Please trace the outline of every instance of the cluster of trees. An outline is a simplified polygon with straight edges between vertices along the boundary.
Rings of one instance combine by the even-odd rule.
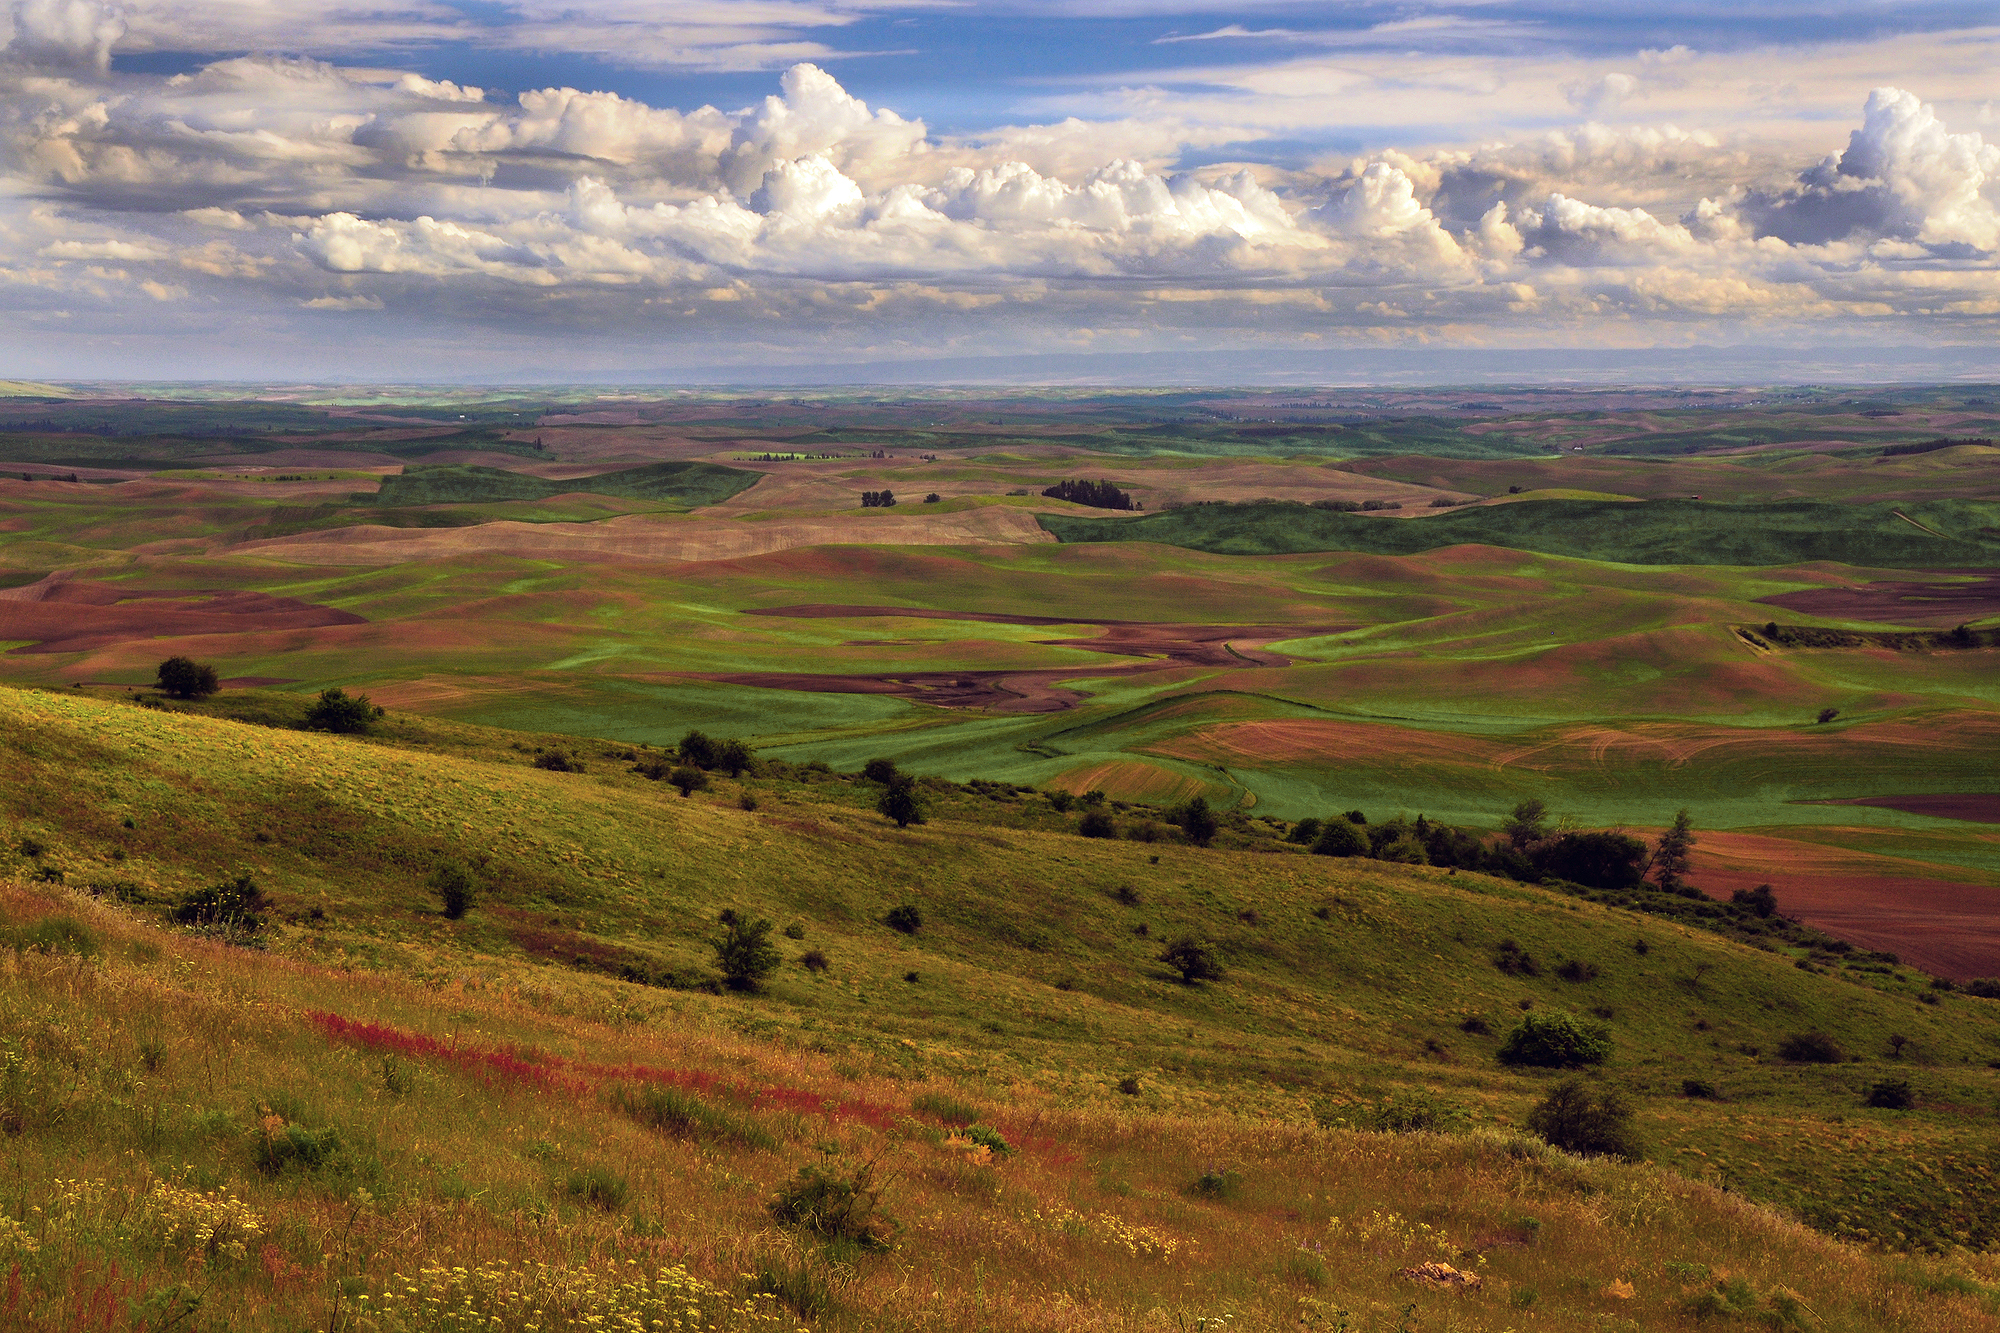
[[[1043,496],[1092,507],[1114,510],[1132,510],[1137,508],[1131,497],[1108,480],[1065,480],[1043,490]]]
[[[1683,882],[1695,841],[1689,814],[1683,809],[1653,849],[1630,835],[1607,831],[1577,831],[1552,822],[1544,802],[1532,799],[1519,803],[1504,822],[1500,840],[1491,844],[1473,834],[1419,817],[1371,825],[1358,809],[1328,818],[1300,820],[1287,837],[1319,854],[1468,869],[1526,882],[1558,879],[1596,889],[1630,889],[1649,879],[1664,891],[1700,896]]]
[[[880,491],[866,491],[862,493],[862,507],[893,507],[898,503],[892,490],[885,489]]]
[[[1923,454],[1957,446],[1991,446],[1994,442],[1992,438],[1986,437],[1953,438],[1938,438],[1925,442],[1886,446],[1879,455],[1883,458]]]
[[[1335,499],[1323,499],[1312,502],[1311,507],[1336,512],[1376,512],[1386,510],[1400,510],[1403,506],[1401,502],[1372,499],[1363,502]]]
[[[340,686],[321,691],[303,719],[306,729],[343,734],[364,734],[385,715],[385,710],[373,704],[365,694],[348,695]],[[160,663],[156,673],[156,689],[178,699],[199,700],[213,696],[221,690],[219,676],[214,666],[177,654]]]

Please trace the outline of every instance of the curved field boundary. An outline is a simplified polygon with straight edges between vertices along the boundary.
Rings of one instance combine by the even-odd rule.
[[[1403,520],[1366,517],[1297,504],[1200,505],[1129,519],[1085,519],[1047,513],[1039,522],[1062,543],[1146,541],[1222,554],[1255,555],[1340,551],[1406,556],[1455,545],[1487,545],[1573,558],[1637,565],[1777,566],[1820,561],[1889,568],[2000,568],[2000,503],[1951,500],[1911,506],[1796,501],[1732,504],[1679,500],[1615,501],[1545,500],[1465,509]]]

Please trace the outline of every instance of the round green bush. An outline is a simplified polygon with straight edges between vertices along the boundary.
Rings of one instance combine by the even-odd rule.
[[[1600,1064],[1610,1057],[1613,1045],[1608,1029],[1597,1023],[1579,1020],[1562,1013],[1531,1013],[1526,1014],[1509,1034],[1497,1055],[1502,1064],[1554,1068],[1563,1068]]]

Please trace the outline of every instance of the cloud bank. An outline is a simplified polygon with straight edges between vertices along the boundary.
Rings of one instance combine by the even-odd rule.
[[[505,98],[455,82],[307,57],[227,56],[175,77],[115,73],[113,51],[158,40],[156,9],[68,0],[18,0],[0,13],[0,294],[18,340],[114,357],[144,345],[179,375],[325,367],[329,376],[395,365],[462,372],[485,348],[495,364],[658,365],[801,354],[849,359],[1070,348],[1127,351],[1198,345],[1690,345],[1717,338],[1991,341],[2000,318],[2000,147],[1896,87],[1856,88],[1847,143],[1815,161],[1713,131],[1589,119],[1632,94],[1637,79],[1584,79],[1562,94],[1586,119],[1566,128],[1479,144],[1385,150],[1303,171],[1260,162],[1243,127],[1162,113],[1032,124],[955,137],[855,97],[821,64],[792,62],[762,101],[737,109],[656,107],[612,92],[548,86]],[[413,4],[373,15],[415,36],[458,23],[455,10]],[[1243,160],[1179,170],[1189,151],[1227,144]],[[756,5],[742,22],[710,43],[754,39]],[[220,6],[217,14],[268,18],[283,6]],[[628,21],[607,4],[592,22]]]

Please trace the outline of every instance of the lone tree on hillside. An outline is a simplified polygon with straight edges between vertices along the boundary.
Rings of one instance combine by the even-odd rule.
[[[1653,879],[1663,891],[1676,892],[1682,887],[1684,875],[1690,866],[1692,849],[1695,844],[1689,811],[1684,808],[1678,812],[1671,828],[1661,835],[1652,858]]]
[[[714,749],[714,766],[734,779],[755,766],[755,755],[743,741],[734,738],[721,741]]]
[[[684,762],[705,770],[717,767],[719,744],[699,730],[690,730],[681,740],[677,748],[677,755]]]
[[[185,656],[174,656],[162,662],[157,670],[157,687],[165,692],[183,699],[203,698],[216,694],[220,688],[217,672],[211,665],[196,662]]]
[[[767,919],[750,920],[736,909],[729,908],[720,913],[718,920],[723,929],[723,935],[710,941],[717,955],[718,965],[726,984],[737,990],[751,990],[780,965],[780,955],[769,939],[774,925]]]
[[[429,878],[429,888],[439,897],[445,917],[452,920],[462,919],[476,901],[476,886],[472,875],[460,861],[452,860],[440,863]]]
[[[683,798],[690,797],[693,790],[706,790],[709,785],[709,780],[705,772],[692,764],[684,764],[673,769],[668,778],[669,782],[680,791]]]
[[[898,773],[885,787],[878,801],[877,808],[880,813],[896,822],[900,829],[924,822],[924,814],[914,780],[907,775]]]
[[[372,704],[365,694],[349,696],[339,686],[322,691],[307,714],[306,725],[309,729],[344,734],[360,734],[369,731],[374,723],[383,717],[385,710]]]
[[[894,762],[886,758],[877,757],[867,761],[861,771],[865,780],[885,786],[892,785],[901,774]]]
[[[1192,985],[1205,980],[1219,980],[1223,974],[1223,967],[1209,946],[1184,935],[1170,942],[1159,955],[1159,960],[1178,971],[1184,984]]]

